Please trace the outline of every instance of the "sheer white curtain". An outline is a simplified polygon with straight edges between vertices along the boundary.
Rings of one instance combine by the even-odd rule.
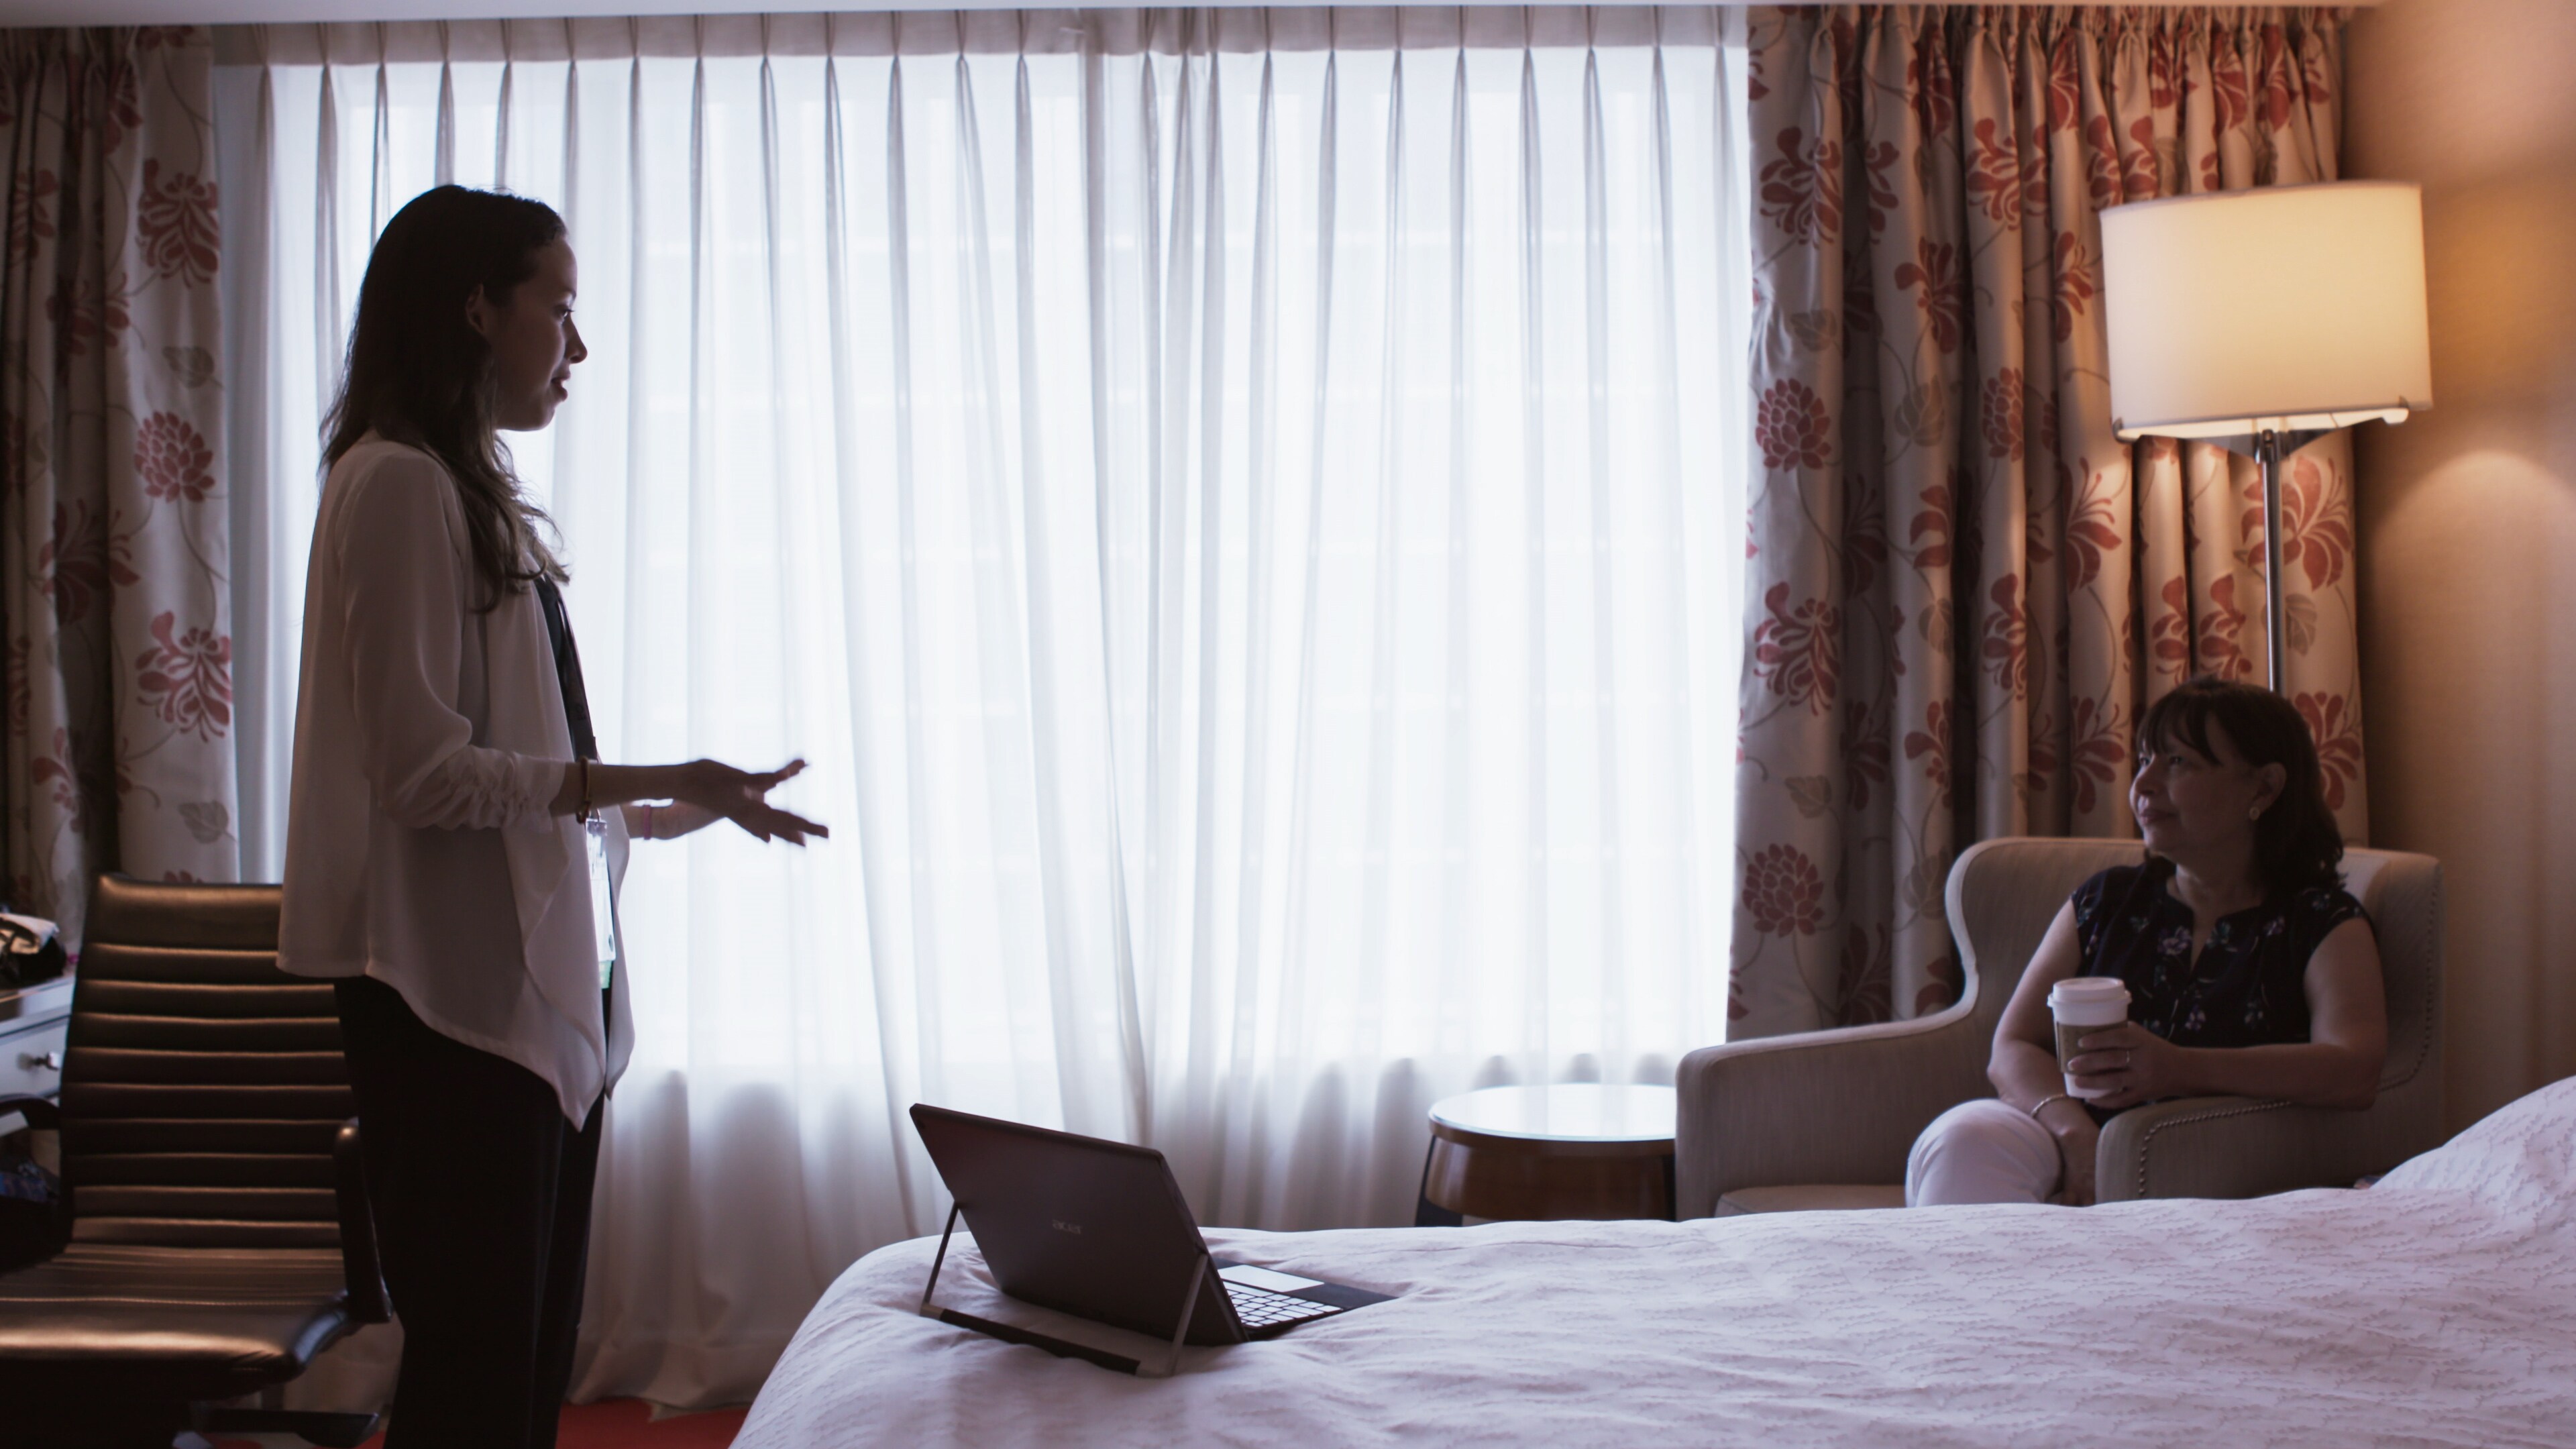
[[[276,865],[317,426],[374,229],[431,183],[504,184],[557,205],[577,247],[588,360],[556,427],[517,451],[570,546],[572,607],[610,759],[813,760],[792,805],[834,824],[833,840],[801,854],[720,832],[638,851],[623,901],[641,1042],[609,1118],[582,1389],[689,1403],[747,1397],[821,1287],[868,1247],[937,1228],[945,1204],[902,1111],[917,1099],[1155,1144],[1206,1221],[1291,1228],[1409,1221],[1434,1098],[1501,1081],[1653,1080],[1724,1029],[1748,265],[1741,218],[1740,65],[1716,10],[1041,11],[231,31],[219,77],[237,272],[237,501],[247,859]]]

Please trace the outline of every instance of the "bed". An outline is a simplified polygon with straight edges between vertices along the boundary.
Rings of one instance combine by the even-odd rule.
[[[2576,1077],[2524,1098],[2364,1191],[2317,1190],[2246,1201],[2140,1200],[2078,1210],[2042,1206],[1768,1214],[1667,1223],[1551,1223],[1277,1234],[1210,1230],[1216,1252],[1401,1295],[1265,1342],[1187,1352],[1177,1378],[1142,1381],[917,1316],[934,1239],[890,1245],[853,1264],[805,1321],[749,1415],[736,1449],[824,1449],[855,1445],[1442,1444],[1565,1446],[1616,1443],[1811,1445],[2245,1444],[2576,1445]],[[941,1303],[1058,1328],[996,1294],[971,1247],[950,1253]]]

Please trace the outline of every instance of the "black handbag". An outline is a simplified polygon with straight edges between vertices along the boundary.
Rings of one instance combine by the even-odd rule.
[[[15,1133],[0,1137],[0,1274],[52,1256],[68,1240],[69,1221],[68,1204],[58,1179],[18,1147],[29,1139],[26,1133]]]
[[[0,991],[23,989],[58,978],[68,967],[67,957],[54,922],[6,913],[6,907],[0,907]]]

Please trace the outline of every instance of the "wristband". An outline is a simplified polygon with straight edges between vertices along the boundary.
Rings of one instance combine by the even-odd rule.
[[[2051,1103],[2062,1100],[2069,1101],[2075,1100],[2071,1094],[2061,1092],[2048,1095],[2028,1109],[2028,1114],[2034,1121],[2038,1120],[2041,1112]]]

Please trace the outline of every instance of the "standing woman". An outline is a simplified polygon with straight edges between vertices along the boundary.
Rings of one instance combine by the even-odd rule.
[[[367,268],[326,453],[328,468],[309,566],[279,957],[283,970],[334,981],[387,1284],[406,1337],[390,1445],[551,1446],[572,1369],[603,1100],[629,1057],[633,1033],[610,902],[630,836],[669,837],[725,817],[765,841],[829,833],[765,800],[803,764],[753,774],[713,761],[661,766],[599,765],[547,519],[522,493],[497,431],[546,427],[586,351],[572,319],[576,264],[557,213],[524,198],[443,185],[406,204],[383,231]]]

